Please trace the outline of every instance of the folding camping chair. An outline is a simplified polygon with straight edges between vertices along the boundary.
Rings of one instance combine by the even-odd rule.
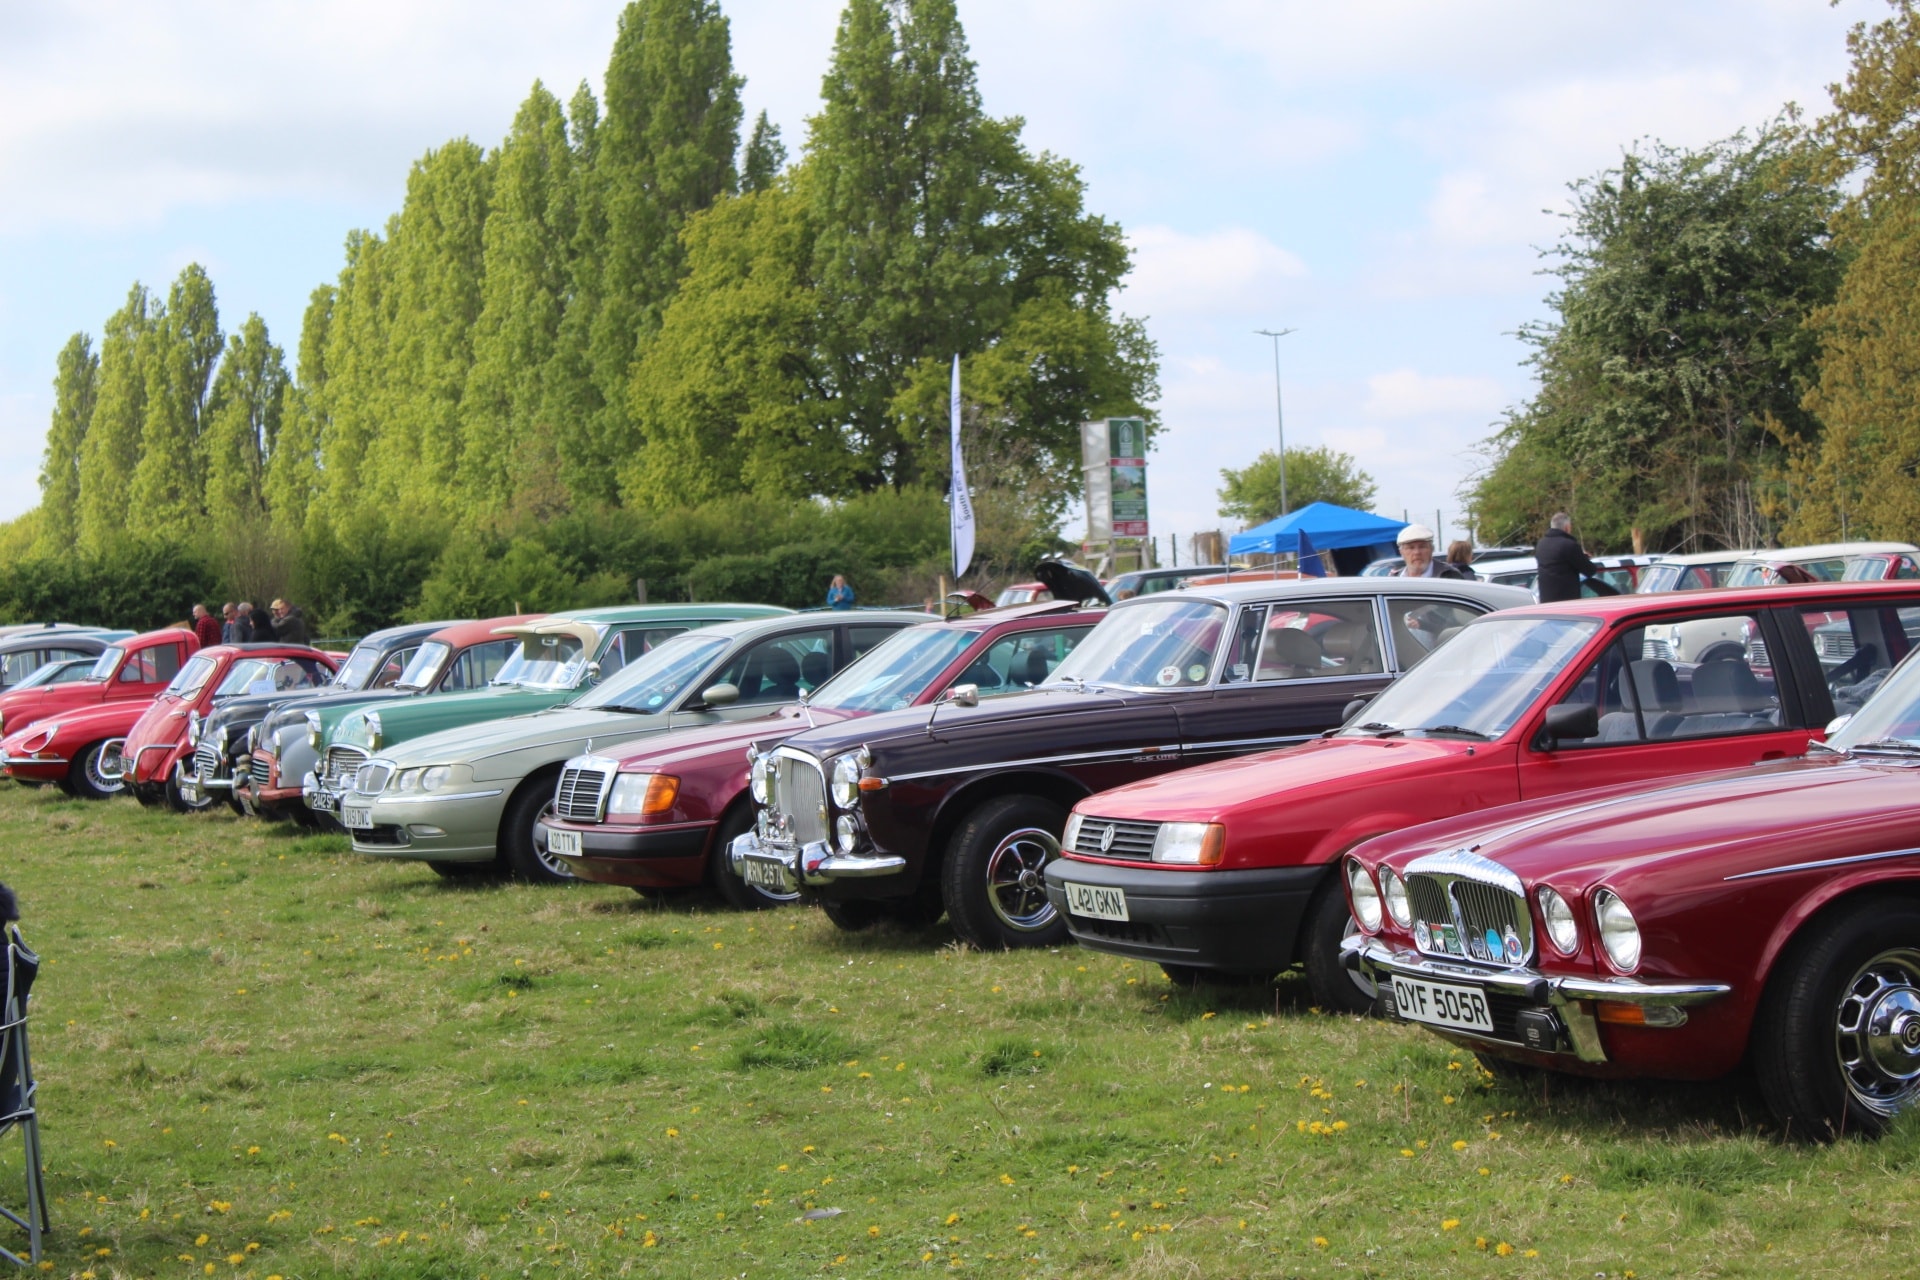
[[[28,1047],[27,1014],[29,993],[39,965],[39,957],[26,946],[16,926],[6,928],[4,1005],[0,1005],[0,1138],[18,1126],[24,1137],[26,1195],[25,1218],[0,1204],[0,1214],[29,1233],[29,1258],[24,1258],[0,1245],[0,1256],[22,1267],[40,1262],[42,1237],[49,1225],[35,1104],[37,1088],[32,1072]]]

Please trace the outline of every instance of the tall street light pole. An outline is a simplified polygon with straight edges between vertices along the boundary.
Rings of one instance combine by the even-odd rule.
[[[1255,330],[1257,334],[1270,337],[1273,341],[1276,394],[1276,415],[1279,439],[1280,516],[1285,516],[1289,511],[1287,489],[1283,406],[1281,390],[1281,373],[1279,353],[1279,339],[1297,330],[1291,328],[1283,330]]]

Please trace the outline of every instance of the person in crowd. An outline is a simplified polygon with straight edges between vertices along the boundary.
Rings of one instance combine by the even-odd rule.
[[[1435,533],[1430,529],[1420,524],[1409,524],[1402,529],[1397,538],[1397,547],[1404,561],[1403,566],[1393,571],[1393,576],[1437,578],[1458,578],[1462,576],[1448,562],[1435,559]]]
[[[232,643],[248,643],[255,638],[252,631],[252,619],[255,609],[251,602],[240,602],[236,607]]]
[[[1472,581],[1477,580],[1477,575],[1472,567],[1473,549],[1470,541],[1457,539],[1448,545],[1446,563],[1460,579]]]
[[[1603,567],[1588,557],[1571,530],[1571,516],[1564,512],[1556,512],[1550,517],[1548,529],[1535,548],[1537,569],[1536,594],[1541,603],[1581,599],[1581,579],[1588,577],[1598,577]]]
[[[238,641],[238,632],[240,624],[238,610],[235,603],[229,602],[222,606],[221,616],[222,620],[221,635],[221,643],[234,643]]]
[[[191,608],[192,626],[200,648],[205,648],[220,643],[222,636],[222,625],[210,612],[205,603],[196,603]]]
[[[304,620],[299,610],[281,599],[275,599],[272,603],[274,622],[274,638],[282,643],[305,645],[309,643],[309,634]]]
[[[851,610],[855,603],[855,592],[843,575],[837,574],[832,578],[826,598],[827,607],[836,610]]]
[[[252,642],[267,643],[276,639],[275,629],[272,617],[267,608],[250,606],[242,606],[247,609],[248,640]]]

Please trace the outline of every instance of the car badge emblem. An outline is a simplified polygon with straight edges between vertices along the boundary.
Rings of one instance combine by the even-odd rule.
[[[1414,928],[1414,936],[1417,948],[1424,951],[1430,949],[1432,938],[1430,929],[1425,921],[1417,921]]]
[[[1506,961],[1510,964],[1517,965],[1524,959],[1524,953],[1521,941],[1516,931],[1509,925],[1504,935],[1504,949]]]
[[[1499,960],[1503,953],[1503,941],[1498,930],[1489,928],[1484,935],[1484,940],[1487,950],[1485,958],[1491,960]]]
[[[1110,823],[1103,832],[1099,842],[1099,849],[1103,854],[1110,852],[1116,837],[1116,826]]]

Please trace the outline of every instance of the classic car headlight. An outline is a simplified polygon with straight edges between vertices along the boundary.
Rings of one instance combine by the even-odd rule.
[[[1352,905],[1358,922],[1365,931],[1372,932],[1377,931],[1382,923],[1382,906],[1380,897],[1372,877],[1363,865],[1356,860],[1349,858],[1346,867],[1346,876]]]
[[[199,712],[196,710],[189,713],[187,728],[187,741],[189,745],[197,746],[200,738],[201,730],[201,718]]]
[[[842,815],[837,819],[835,828],[837,843],[842,852],[853,853],[858,845],[861,833],[859,823],[852,815]]]
[[[1170,822],[1161,824],[1155,838],[1150,857],[1154,862],[1183,865],[1216,865],[1221,861],[1224,842],[1224,828],[1219,824]]]
[[[31,754],[36,754],[46,749],[51,743],[59,728],[57,723],[44,725],[41,730],[30,733],[20,744],[20,749]]]
[[[1412,927],[1412,917],[1409,894],[1404,880],[1390,867],[1382,867],[1379,877],[1379,884],[1387,912],[1398,926],[1404,929]]]
[[[1577,920],[1572,909],[1562,895],[1550,887],[1542,886],[1535,893],[1549,940],[1555,949],[1563,955],[1572,955],[1577,950],[1579,939]]]
[[[750,747],[749,752],[749,784],[751,796],[757,805],[765,806],[771,801],[773,761],[770,754],[762,754]]]
[[[650,773],[619,773],[616,777],[608,798],[607,809],[608,814],[637,814],[644,817],[657,817],[670,811],[677,798],[679,779],[675,776]]]
[[[370,750],[379,751],[385,743],[382,723],[378,712],[368,712],[364,716],[368,731],[368,743]]]
[[[859,800],[859,784],[863,767],[861,753],[855,752],[840,756],[833,763],[831,774],[831,795],[834,805],[841,809],[853,809]]]
[[[228,750],[229,740],[229,727],[223,725],[214,736],[214,745],[217,751],[224,754]]]
[[[1623,900],[1611,890],[1601,889],[1595,894],[1594,907],[1599,937],[1610,961],[1620,971],[1629,972],[1636,968],[1641,955],[1641,938],[1637,923]]]
[[[307,728],[309,745],[316,750],[320,749],[323,744],[323,731],[320,713],[313,711],[304,712],[304,717]]]
[[[1062,850],[1071,851],[1077,847],[1079,835],[1083,824],[1083,816],[1076,811],[1070,814],[1066,824],[1062,838]]]

